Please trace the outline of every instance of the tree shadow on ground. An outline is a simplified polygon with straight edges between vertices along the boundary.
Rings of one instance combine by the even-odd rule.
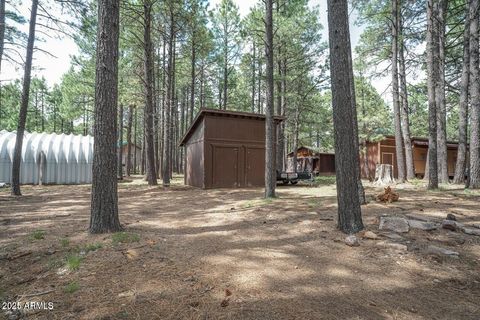
[[[127,232],[140,234],[139,243],[112,245],[110,235],[91,236],[86,233],[89,216],[89,187],[56,186],[27,189],[28,198],[3,201],[9,208],[0,208],[0,246],[5,250],[16,244],[15,250],[32,250],[33,254],[13,260],[0,260],[0,266],[13,274],[5,281],[3,290],[10,295],[36,291],[54,284],[59,288],[46,298],[59,302],[55,313],[39,313],[34,318],[57,319],[71,318],[183,319],[479,319],[480,278],[478,273],[480,257],[480,239],[467,235],[463,245],[448,244],[448,248],[461,252],[458,259],[426,255],[414,247],[434,243],[427,238],[448,238],[452,235],[445,230],[429,232],[413,230],[400,240],[413,250],[402,252],[380,246],[373,240],[363,240],[360,247],[350,248],[343,243],[344,235],[336,230],[336,198],[334,189],[297,187],[279,188],[280,199],[262,200],[263,189],[219,190],[205,190],[177,187],[173,190],[124,184],[119,188],[120,216]],[[383,214],[395,215],[416,214],[431,219],[439,219],[448,212],[455,211],[464,222],[480,221],[476,197],[459,198],[449,193],[431,193],[415,190],[400,190],[400,201],[393,204],[370,203],[362,208],[366,228],[378,233],[376,219]],[[59,239],[66,236],[78,244],[96,241],[104,244],[103,248],[88,254],[78,271],[62,277],[47,268],[49,259],[61,259],[67,251],[60,247]],[[82,284],[76,295],[66,295],[61,288],[72,280]],[[29,233],[38,229],[46,230],[45,240],[34,241],[28,240]],[[226,287],[232,292],[227,306],[221,307]],[[33,281],[17,284],[30,274],[38,275]],[[366,188],[370,197],[381,189]],[[52,246],[58,251],[53,254],[47,253]],[[134,295],[124,295],[132,290]]]

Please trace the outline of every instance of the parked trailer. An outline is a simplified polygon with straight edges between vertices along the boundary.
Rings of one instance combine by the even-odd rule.
[[[313,176],[311,173],[307,172],[278,172],[277,170],[277,182],[280,182],[286,185],[290,183],[293,185],[297,184],[300,180],[307,180],[311,181],[313,180]]]

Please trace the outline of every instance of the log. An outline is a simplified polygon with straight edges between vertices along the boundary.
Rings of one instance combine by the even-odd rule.
[[[383,186],[384,185],[388,185],[394,183],[395,181],[393,177],[393,166],[389,164],[377,164],[376,166],[375,173],[375,177],[374,184],[377,185]]]

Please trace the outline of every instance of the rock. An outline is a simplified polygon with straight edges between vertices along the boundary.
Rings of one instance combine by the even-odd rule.
[[[461,225],[457,222],[453,220],[444,220],[442,223],[442,228],[445,229],[453,231],[457,231],[460,227]]]
[[[465,243],[465,241],[464,237],[457,233],[450,233],[447,238],[441,237],[428,237],[426,238],[430,241],[434,241],[441,244],[449,246],[456,246],[461,245]]]
[[[56,273],[56,274],[61,276],[64,275],[68,274],[69,273],[69,269],[65,267],[61,267],[63,268],[59,268]]]
[[[352,247],[357,246],[361,245],[360,244],[357,237],[354,235],[350,235],[345,238],[345,244]]]
[[[130,291],[123,292],[118,294],[118,297],[130,297],[134,296],[135,293],[134,292],[130,290]]]
[[[448,213],[450,214],[447,214],[446,220],[455,221],[457,221],[456,216],[454,214]]]
[[[458,257],[459,253],[455,251],[440,247],[432,245],[429,245],[425,250],[426,254],[443,255],[455,257]]]
[[[462,229],[461,227],[462,232],[469,235],[480,236],[480,229],[469,228],[463,227]]]
[[[393,243],[385,241],[381,241],[376,243],[378,244],[376,245],[386,248],[388,248],[399,251],[407,251],[408,249],[408,247],[406,245],[397,243]]]
[[[476,228],[480,229],[480,223],[474,223],[472,226]]]
[[[408,220],[408,225],[409,223],[410,228],[418,229],[426,231],[429,231],[437,229],[438,225],[432,222],[415,220]]]
[[[380,217],[379,229],[382,230],[390,230],[396,232],[403,233],[407,233],[409,230],[409,225],[407,220],[403,218],[397,217]]]
[[[370,239],[373,240],[378,239],[378,235],[371,231],[366,231],[363,235],[362,237],[366,239]]]

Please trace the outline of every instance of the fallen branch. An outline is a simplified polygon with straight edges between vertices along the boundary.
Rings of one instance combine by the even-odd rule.
[[[55,291],[56,290],[52,289],[50,290],[49,290],[37,293],[28,294],[19,296],[19,300],[21,298],[27,298],[32,297],[39,296],[51,293]]]
[[[16,259],[22,257],[29,255],[33,252],[30,251],[26,251],[28,252],[19,253],[19,254],[8,257],[9,258],[7,259],[11,261]]]

